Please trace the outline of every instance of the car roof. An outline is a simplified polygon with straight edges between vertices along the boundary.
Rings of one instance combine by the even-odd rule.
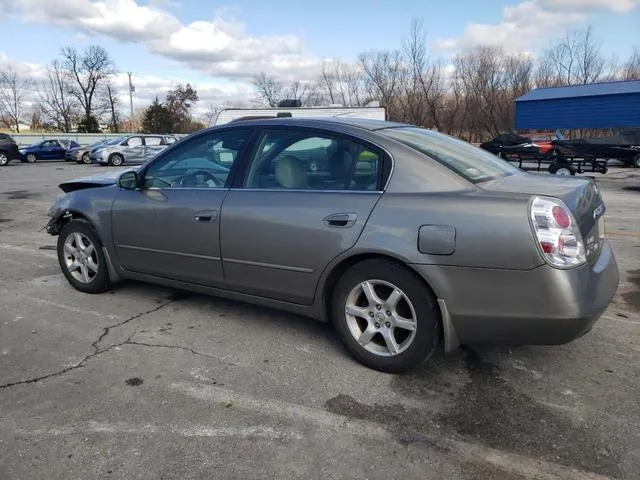
[[[329,128],[342,125],[360,128],[365,130],[374,131],[388,128],[409,127],[412,125],[402,123],[361,118],[345,117],[308,118],[300,117],[276,117],[274,118],[266,118],[242,120],[233,121],[233,126],[246,125],[250,125],[271,126],[275,125],[282,126],[303,126],[321,128]],[[219,126],[221,127],[226,126],[227,124]]]

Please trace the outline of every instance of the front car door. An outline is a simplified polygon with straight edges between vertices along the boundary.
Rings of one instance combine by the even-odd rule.
[[[134,136],[122,143],[120,148],[126,163],[141,163],[145,161],[145,146],[142,137],[138,136]]]
[[[59,144],[57,140],[48,140],[43,142],[40,146],[41,151],[40,158],[45,159],[56,159],[60,155],[59,152],[63,151]]]
[[[327,264],[335,257],[355,244],[374,206],[381,194],[381,175],[383,152],[374,146],[358,139],[306,128],[286,127],[266,127],[261,130],[243,176],[231,189],[223,204],[221,222],[221,244],[225,278],[229,288],[247,293],[304,305],[311,305],[319,277]]]
[[[140,187],[135,190],[121,190],[115,199],[112,212],[112,229],[117,258],[121,266],[131,272],[208,286],[223,287],[223,279],[219,239],[220,225],[220,208],[227,192],[232,170],[238,161],[228,167],[218,163],[218,150],[233,150],[236,160],[241,157],[251,132],[251,128],[236,128],[232,130],[212,132],[197,136],[162,154],[140,172],[141,180]]]

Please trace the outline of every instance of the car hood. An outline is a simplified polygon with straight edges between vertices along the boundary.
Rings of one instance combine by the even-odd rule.
[[[125,171],[129,171],[133,170],[137,171],[139,167],[135,168],[129,168],[125,170],[112,171],[95,175],[84,177],[59,184],[59,188],[68,193],[73,191],[91,188],[95,188],[109,186],[115,184],[119,176]]]

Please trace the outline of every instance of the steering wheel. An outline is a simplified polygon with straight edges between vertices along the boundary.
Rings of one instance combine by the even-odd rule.
[[[216,187],[220,187],[224,185],[212,174],[205,170],[197,170],[187,175],[180,180],[180,187],[208,187],[207,183],[212,180]]]

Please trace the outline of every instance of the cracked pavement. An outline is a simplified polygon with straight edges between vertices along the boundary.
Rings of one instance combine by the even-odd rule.
[[[0,479],[317,478],[540,479],[640,479],[640,171],[616,169],[598,179],[608,207],[607,228],[619,262],[621,277],[619,295],[589,335],[561,347],[465,348],[449,356],[436,355],[431,362],[411,374],[396,376],[366,370],[346,355],[328,326],[277,311],[131,282],[101,295],[86,295],[72,289],[60,274],[55,255],[55,239],[40,231],[60,181],[97,172],[100,167],[45,163],[32,165],[14,164],[0,170]]]

